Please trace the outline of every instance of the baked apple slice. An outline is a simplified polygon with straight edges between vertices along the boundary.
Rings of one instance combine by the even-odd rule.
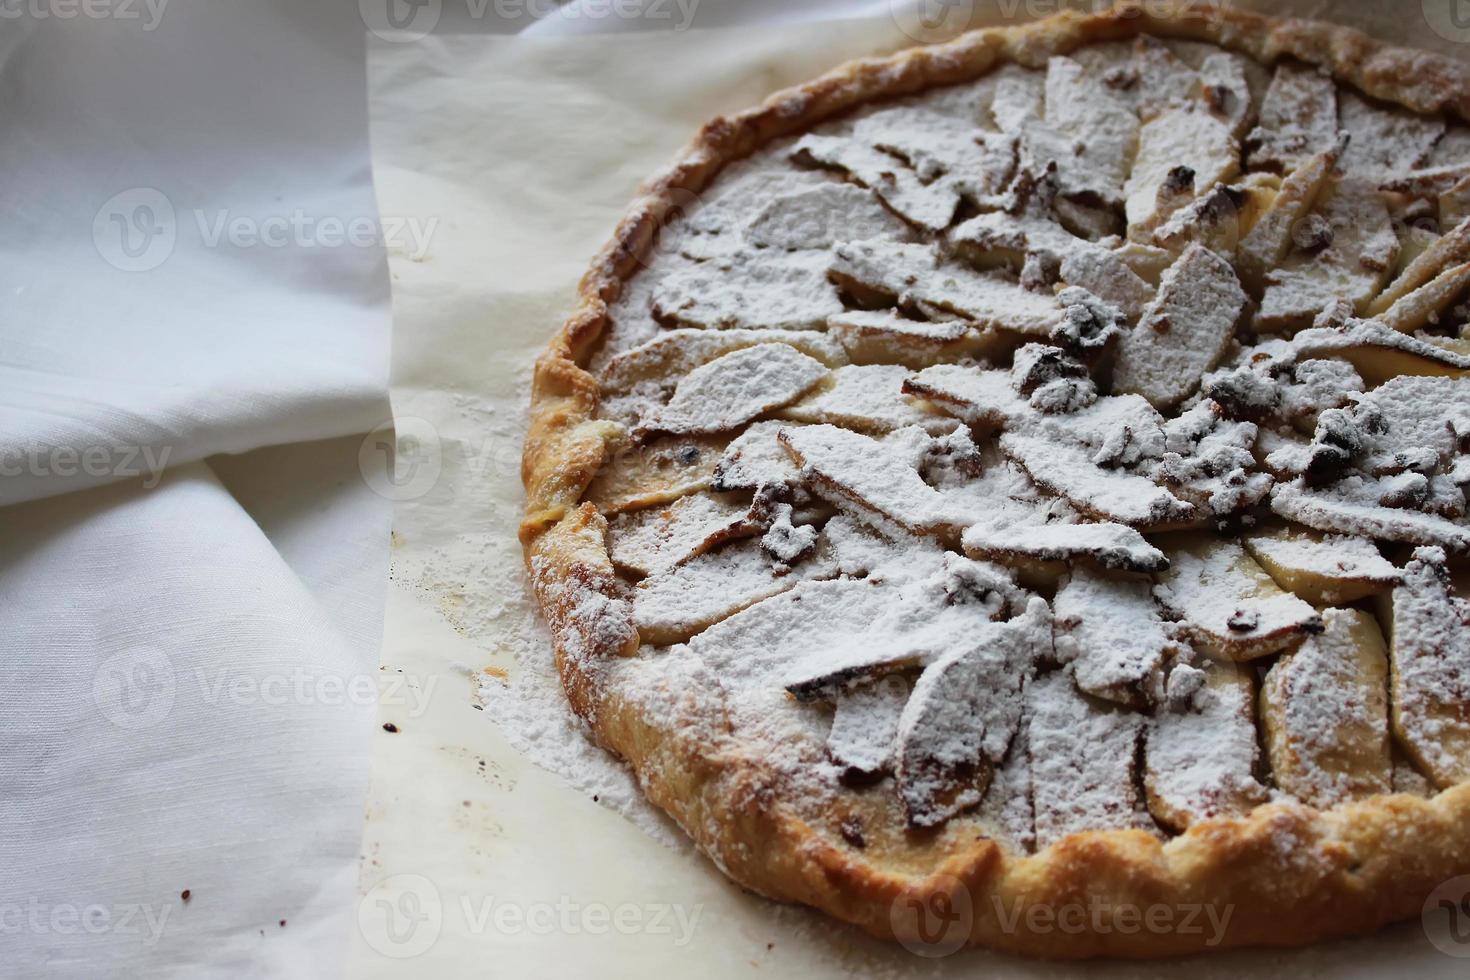
[[[981,802],[995,769],[1007,752],[1020,724],[1025,686],[1038,661],[1050,655],[1052,639],[1051,613],[1044,601],[1038,598],[1015,620],[981,625],[967,643],[927,667],[918,679],[898,726],[895,773],[899,795],[911,825],[918,827],[936,826]]]
[[[1147,725],[1144,750],[1144,784],[1149,810],[1160,825],[1181,833],[1198,822],[1218,817],[1243,815],[1268,798],[1268,792],[1254,776],[1258,752],[1254,719],[1254,683],[1249,670],[1213,661],[1199,668],[1183,663],[1176,664],[1169,677],[1169,696]]]
[[[586,490],[583,499],[594,504],[602,514],[609,515],[668,503],[688,494],[709,488],[717,465],[730,441],[726,435],[676,436],[671,435],[623,445],[601,469]]]
[[[1246,139],[1247,161],[1252,168],[1264,167],[1286,172],[1297,169],[1305,159],[1334,145],[1338,137],[1337,87],[1331,78],[1310,68],[1287,63],[1279,64],[1262,101],[1258,125]]]
[[[1327,609],[1322,614],[1324,629],[1273,665],[1265,678],[1259,701],[1263,738],[1277,786],[1303,802],[1320,809],[1392,790],[1392,774],[1388,730],[1387,649],[1375,618],[1361,610]]]
[[[1404,582],[1394,589],[1388,608],[1391,665],[1392,721],[1395,738],[1417,767],[1442,789],[1470,780],[1470,602],[1452,594],[1444,552],[1437,548],[1418,548],[1404,571]]]
[[[1266,274],[1279,266],[1293,244],[1293,234],[1312,211],[1323,189],[1329,186],[1339,153],[1336,148],[1309,157],[1287,175],[1270,204],[1242,240],[1237,252],[1236,269],[1244,283],[1257,294],[1263,289]]]
[[[1188,247],[1177,261],[1164,273],[1157,295],[1134,328],[1121,338],[1113,371],[1113,384],[1115,392],[1140,394],[1161,411],[1176,406],[1196,390],[1203,374],[1215,367],[1225,353],[1248,299],[1228,262],[1197,243]]]
[[[1165,548],[1171,567],[1159,575],[1162,601],[1181,616],[1181,628],[1198,649],[1220,658],[1241,661],[1266,656],[1298,644],[1309,635],[1321,631],[1321,618],[1312,606],[1282,589],[1237,541],[1200,534],[1186,534],[1169,541]]]
[[[1264,276],[1264,293],[1253,325],[1262,333],[1291,333],[1312,325],[1323,308],[1338,302],[1347,302],[1356,313],[1363,313],[1387,283],[1401,246],[1383,197],[1374,186],[1356,179],[1343,179],[1322,190],[1315,209],[1292,228],[1294,250]]]
[[[666,571],[733,538],[759,533],[757,525],[750,520],[750,500],[728,495],[696,493],[679,498],[668,505],[618,514],[609,519],[608,536],[610,557],[616,567],[623,571],[645,576]]]
[[[708,434],[736,429],[765,413],[795,401],[829,375],[828,367],[784,343],[759,344],[729,353],[697,368],[680,381],[668,403],[655,410],[640,426],[641,431],[680,434]]]
[[[892,674],[870,683],[857,685],[836,695],[833,719],[826,745],[829,757],[845,770],[845,778],[871,778],[891,768],[900,719],[911,692],[911,685],[902,675]]]
[[[1245,548],[1282,588],[1317,606],[1346,604],[1371,596],[1385,593],[1401,581],[1400,571],[1384,557],[1368,537],[1324,533],[1287,524],[1247,534],[1243,540]]]
[[[883,435],[913,424],[935,435],[953,430],[958,423],[952,417],[940,413],[920,400],[902,392],[903,381],[912,373],[902,365],[849,365],[834,370],[809,393],[778,412],[781,418],[803,423],[836,425],[873,435]]]
[[[1089,698],[1077,689],[1070,671],[1061,669],[1034,680],[1026,687],[1027,744],[1033,788],[1036,847],[1042,849],[1073,833],[1088,830],[1143,828],[1150,824],[1139,791],[1138,751],[1146,720],[1144,716]]]
[[[915,368],[982,355],[998,346],[996,332],[979,327],[970,321],[953,316],[938,320],[914,320],[891,310],[846,312],[829,318],[827,336],[836,341],[854,364],[892,364]]]
[[[1078,567],[1058,589],[1054,601],[1056,620],[1056,646],[1058,658],[1072,662],[1076,683],[1080,690],[1108,701],[1142,708],[1162,700],[1165,663],[1178,647],[1171,624],[1164,621],[1148,580],[1115,579]]]

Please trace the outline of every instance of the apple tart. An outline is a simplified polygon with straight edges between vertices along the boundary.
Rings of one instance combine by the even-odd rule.
[[[1413,915],[1436,885],[1470,868],[1470,603],[1457,584],[1470,542],[1470,69],[1440,57],[1386,46],[1345,28],[1203,6],[1147,4],[996,29],[845,66],[741,114],[709,122],[670,170],[649,183],[581,284],[580,304],[537,365],[523,472],[529,504],[520,536],[571,706],[724,873],[757,893],[806,904],[905,944],[968,943],[1044,956],[1162,956],[1221,946],[1309,943]],[[1203,908],[1220,928],[1187,927]]]

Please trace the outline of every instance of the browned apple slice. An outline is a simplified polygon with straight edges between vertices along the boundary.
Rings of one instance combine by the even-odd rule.
[[[1254,720],[1254,683],[1248,670],[1217,662],[1204,665],[1201,678],[1191,678],[1192,694],[1173,698],[1154,715],[1146,730],[1144,780],[1149,810],[1161,825],[1180,834],[1198,822],[1218,817],[1242,815],[1267,799],[1268,793],[1253,775],[1258,753]],[[1171,689],[1181,686],[1182,678],[1170,677]],[[1177,664],[1173,673],[1199,669]]]
[[[929,367],[905,380],[905,390],[942,406],[967,422],[990,429],[1002,429],[1022,424],[1030,412],[1029,403],[1014,389],[1010,372],[1002,370],[984,370],[958,364],[941,364]]]
[[[1398,279],[1409,266],[1438,241],[1441,236],[1438,230],[1416,222],[1402,224],[1399,230],[1401,241],[1401,247],[1390,282]],[[1463,217],[1455,222],[1442,222],[1443,227],[1452,228],[1461,221]],[[1399,218],[1400,222],[1412,219]]]
[[[754,602],[708,626],[687,642],[701,669],[718,674],[737,670],[747,679],[769,693],[768,710],[791,705],[784,689],[794,674],[808,678],[823,670],[834,674],[833,662],[861,648],[850,639],[859,636],[895,600],[897,591],[873,581],[857,579],[813,580],[805,574],[816,566],[788,576],[789,588]],[[884,675],[859,667],[812,698],[831,699],[849,684]]]
[[[1027,738],[1029,725],[1024,713],[1003,763],[996,770],[977,814],[979,820],[989,834],[1001,844],[1018,853],[1031,853],[1035,846],[1035,832],[1032,797],[1032,783]]]
[[[825,251],[791,252],[776,256],[743,252],[712,259],[669,273],[654,285],[652,296],[653,314],[664,322],[697,328],[798,329],[822,329],[828,316],[842,312],[843,306],[826,275],[827,255]]]
[[[840,242],[880,239],[907,240],[911,234],[907,226],[881,203],[873,193],[852,184],[833,182],[772,196],[745,225],[745,239],[757,247],[792,250],[803,249],[826,249]]]
[[[824,334],[808,331],[730,330],[677,329],[664,332],[651,341],[611,358],[603,368],[599,378],[604,395],[628,391],[650,381],[677,380],[695,369],[728,353],[765,343],[784,343],[832,368],[848,363],[848,357],[837,340]]]
[[[973,649],[976,631],[984,631],[991,622],[1026,611],[1032,598],[1017,586],[1012,572],[998,565],[973,561],[953,554],[920,550],[904,554],[904,566],[892,565],[897,578],[889,580],[881,570],[869,579],[879,586],[869,600],[877,606],[853,625],[827,629],[822,645],[798,649],[801,656],[778,654],[796,664],[788,669],[781,685],[800,701],[834,698],[841,691],[909,668],[936,664],[957,653]],[[1021,625],[1021,619],[1009,619],[1010,626]]]
[[[792,482],[798,477],[798,468],[777,438],[779,431],[795,424],[776,420],[755,422],[729,443],[713,468],[711,486],[717,491],[754,490],[766,485]]]
[[[1138,750],[1146,717],[1090,699],[1077,690],[1070,671],[1061,670],[1036,679],[1026,688],[1027,744],[1032,779],[1037,849],[1045,848],[1074,832],[1132,828],[1147,826],[1138,788]]]
[[[1158,702],[1162,696],[1165,662],[1178,646],[1172,635],[1172,627],[1164,622],[1149,581],[1115,579],[1078,567],[1057,591],[1054,601],[1056,620],[1056,647],[1058,658],[1072,662],[1077,686],[1088,694],[1125,705],[1143,707]]]
[[[941,262],[936,246],[895,243],[860,243],[836,247],[831,267],[832,277],[842,286],[852,282],[870,291],[887,296],[904,305],[919,301],[976,322],[981,327],[1003,329],[1034,336],[1048,336],[1061,320],[1062,308],[1053,296],[1019,289],[1016,284],[997,273],[980,273],[963,266]]]
[[[667,503],[710,486],[712,475],[729,440],[727,436],[664,436],[640,443],[622,446],[598,473],[584,494],[584,499],[594,504],[602,514],[609,515]]]
[[[828,318],[828,336],[839,344],[854,364],[896,364],[914,368],[981,355],[996,346],[995,334],[961,318],[934,321],[905,318],[894,311],[852,311]]]
[[[1371,615],[1358,610],[1330,609],[1323,611],[1324,632],[1307,640],[1295,651],[1284,655],[1268,672],[1261,692],[1260,709],[1264,741],[1277,787],[1309,805],[1324,808],[1392,790],[1388,730],[1387,652],[1379,627]]]
[[[911,693],[911,685],[897,674],[838,693],[835,700],[833,720],[827,741],[827,751],[833,762],[845,769],[847,777],[871,777],[891,768],[900,718]]]
[[[934,533],[964,519],[939,491],[926,484],[919,472],[917,453],[901,444],[882,441],[826,424],[784,429],[777,436],[802,466],[802,473],[813,490],[840,507],[852,508],[871,520],[915,534]]]
[[[1374,316],[1385,313],[1402,298],[1435,279],[1448,269],[1470,262],[1470,217],[1436,240],[1405,268],[1367,307],[1367,315]]]
[[[1027,121],[1041,119],[1044,112],[1046,72],[1025,68],[1015,64],[1007,64],[987,77],[994,79],[994,87],[990,105],[990,110],[996,131],[1018,132]]]
[[[1382,502],[1384,488],[1376,481],[1355,474],[1327,487],[1310,487],[1301,479],[1279,484],[1272,490],[1271,503],[1273,511],[1282,517],[1321,531],[1360,535],[1403,543],[1441,546],[1457,552],[1470,551],[1470,527],[1435,514],[1405,508],[1385,506]]]
[[[908,164],[921,182],[928,186],[945,185],[953,187],[960,197],[971,202],[984,202],[1004,191],[1014,175],[1017,158],[1016,140],[1013,134],[983,132],[977,128],[971,119],[944,112],[880,109],[865,115],[860,115],[854,125],[854,135]]]
[[[960,201],[958,190],[948,183],[925,184],[905,161],[858,139],[833,135],[809,134],[799,141],[792,153],[792,159],[799,164],[843,172],[881,197],[894,211],[919,228],[936,231],[948,225]]]
[[[1198,518],[1195,507],[1181,500],[1148,479],[1119,470],[1106,469],[1096,464],[1087,450],[1060,442],[1008,432],[1000,438],[1001,449],[1010,458],[1018,463],[1039,486],[1065,497],[1080,511],[1099,520],[1113,521],[1141,528],[1160,529],[1190,525]]]
[[[666,571],[733,538],[758,533],[758,527],[750,520],[751,502],[736,496],[696,493],[679,498],[668,505],[615,515],[609,522],[608,534],[610,557],[618,569],[644,576]]]
[[[1025,525],[978,525],[965,530],[961,544],[969,556],[1011,563],[1017,561],[1033,561],[1069,564],[1081,562],[1113,570],[1143,573],[1159,571],[1167,567],[1167,558],[1137,531],[1126,525],[1111,523],[1057,524]]]
[[[1451,593],[1444,552],[1436,548],[1418,548],[1404,571],[1404,582],[1393,591],[1390,609],[1392,723],[1396,739],[1415,764],[1441,789],[1470,780],[1470,604]]]
[[[682,434],[707,434],[735,429],[765,413],[790,403],[818,384],[830,372],[822,363],[784,344],[762,344],[729,353],[692,371],[678,384],[671,399],[640,425],[643,431]]]
[[[771,558],[757,540],[745,539],[699,555],[667,571],[643,579],[634,590],[634,622],[646,644],[664,645],[683,641],[765,598],[785,592],[802,580],[802,573],[782,570],[786,567]]]
[[[1163,273],[1175,260],[1177,256],[1172,252],[1164,248],[1139,242],[1127,242],[1114,248],[1113,253],[1134,271],[1144,281],[1156,287],[1159,283]]]
[[[1365,470],[1380,475],[1414,471],[1432,475],[1447,468],[1464,448],[1463,433],[1470,428],[1470,378],[1426,377],[1405,376],[1392,379],[1358,398],[1352,412],[1324,415],[1318,426],[1317,441],[1337,442],[1341,436],[1348,436],[1347,442],[1360,441],[1364,451],[1353,456]],[[1356,433],[1327,431],[1346,421]]]
[[[1087,69],[1095,85],[1099,82],[1117,99],[1136,111],[1146,121],[1171,108],[1195,102],[1198,98],[1201,81],[1199,72],[1179,57],[1165,42],[1146,35],[1134,39],[1131,43],[1103,44],[1078,52],[1077,58]]]
[[[1199,69],[1201,93],[1210,110],[1228,124],[1234,137],[1245,138],[1255,111],[1251,74],[1256,64],[1238,55],[1227,52],[1213,52],[1204,57]]]
[[[1228,262],[1198,244],[1190,246],[1163,276],[1156,299],[1145,310],[1137,326],[1121,338],[1112,380],[1116,392],[1141,394],[1159,409],[1172,408],[1195,391],[1203,374],[1214,367],[1224,355],[1247,300]]]
[[[935,365],[905,380],[905,389],[937,404],[975,426],[1014,431],[1086,448],[1100,466],[1131,465],[1143,459],[1157,459],[1164,451],[1163,417],[1143,398],[1136,395],[1101,397],[1068,411],[1044,411],[1034,403],[1035,394],[1046,387],[1045,383],[1029,384],[1020,368],[1027,367],[1019,352],[1013,371],[983,370],[961,365]],[[1060,353],[1057,349],[1036,345],[1038,351]],[[1067,380],[1059,376],[1045,381]]]
[[[1248,163],[1252,168],[1267,167],[1286,172],[1297,169],[1306,158],[1326,150],[1336,143],[1338,135],[1337,86],[1329,76],[1310,68],[1282,62],[1278,67],[1262,101],[1259,124],[1247,138]]]
[[[1339,154],[1338,149],[1331,149],[1307,158],[1287,175],[1270,205],[1250,229],[1240,244],[1236,261],[1236,268],[1243,282],[1252,290],[1258,292],[1263,289],[1266,274],[1280,265],[1293,243],[1293,233],[1312,211],[1322,190],[1328,186]]]
[[[1228,124],[1206,111],[1186,107],[1168,110],[1144,125],[1140,131],[1138,153],[1125,186],[1125,208],[1130,238],[1142,240],[1180,205],[1232,178],[1240,171],[1239,146]]]
[[[898,792],[911,826],[933,827],[980,803],[995,769],[1005,755],[1020,723],[1025,685],[1037,662],[1050,655],[1052,639],[1051,614],[1044,600],[1034,598],[1022,615],[1007,622],[980,624],[969,641],[932,664],[920,675],[898,726],[895,772]]]
[[[1006,265],[1020,272],[1028,262],[1039,261],[1056,270],[1055,281],[1086,289],[1105,301],[1116,305],[1131,319],[1136,319],[1153,294],[1153,289],[1109,249],[1074,235],[1049,217],[1031,213],[1016,215],[1001,211],[982,213],[960,225],[950,234],[950,240],[962,256],[983,269]]]
[[[1407,174],[1424,163],[1445,131],[1444,119],[1429,117],[1398,108],[1381,107],[1369,102],[1351,90],[1344,89],[1339,95],[1339,125],[1351,137],[1341,161],[1342,170],[1349,175],[1381,182]]]
[[[791,156],[797,163],[839,170],[878,195],[893,210],[918,227],[934,232],[947,227],[963,196],[975,199],[1000,192],[1015,165],[1014,140],[1001,134],[988,134],[956,117],[907,107],[874,111],[858,118],[847,135],[808,134],[798,142]]]
[[[1387,206],[1375,187],[1354,179],[1343,179],[1320,194],[1316,209],[1293,228],[1294,250],[1277,267],[1266,272],[1261,305],[1253,323],[1259,332],[1288,333],[1310,326],[1323,308],[1343,300],[1359,313],[1368,308],[1391,274],[1400,246]]]
[[[1219,184],[1177,210],[1154,232],[1153,241],[1177,254],[1191,244],[1199,244],[1227,258],[1234,258],[1242,240],[1268,210],[1278,193],[1279,179],[1271,175],[1256,174],[1229,184]]]
[[[1030,123],[1023,128],[1023,155],[1039,164],[1056,161],[1061,192],[1066,196],[1093,199],[1110,204],[1116,202],[1138,145],[1139,122],[1135,113],[1087,77],[1081,65],[1069,58],[1053,57],[1048,61],[1045,97],[1046,124]]]
[[[1325,533],[1292,526],[1278,526],[1249,534],[1243,539],[1246,549],[1280,586],[1314,605],[1341,605],[1386,592],[1401,580],[1399,570],[1382,556],[1371,540],[1365,537]]]
[[[1470,176],[1466,176],[1456,182],[1439,196],[1439,225],[1444,228],[1454,228],[1470,217]]]
[[[901,386],[911,371],[900,365],[850,365],[835,370],[811,392],[779,411],[780,418],[806,423],[828,423],[875,435],[882,435],[910,425],[917,425],[934,435],[955,429],[957,424],[954,419],[928,406],[921,400],[904,394]]]
[[[1072,234],[1092,242],[1097,242],[1120,234],[1123,230],[1121,217],[1113,207],[1085,203],[1074,198],[1058,197],[1053,202],[1053,209],[1060,224]]]
[[[1340,326],[1315,327],[1297,334],[1291,341],[1297,358],[1340,357],[1351,363],[1368,385],[1379,385],[1401,376],[1457,376],[1470,369],[1470,357],[1443,345],[1402,333],[1377,320],[1348,320]]]
[[[1321,619],[1309,604],[1282,589],[1247,553],[1237,541],[1193,533],[1170,542],[1166,550],[1171,567],[1159,576],[1164,603],[1182,616],[1182,628],[1199,650],[1228,660],[1243,661],[1275,653],[1301,642],[1307,635],[1321,631]]]
[[[1470,286],[1470,262],[1447,269],[1434,279],[1396,301],[1379,319],[1392,328],[1404,333],[1413,333],[1438,322],[1440,317],[1458,302]]]

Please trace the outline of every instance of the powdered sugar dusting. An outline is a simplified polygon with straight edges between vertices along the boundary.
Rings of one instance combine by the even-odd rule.
[[[1440,185],[1423,177],[1442,126],[1338,92],[1333,80],[1282,62],[1257,114],[1266,69],[1220,50],[1139,39],[1048,60],[1044,71],[1009,66],[976,83],[860,109],[735,164],[662,232],[656,254],[612,304],[610,338],[593,357],[617,454],[587,496],[613,518],[606,540],[620,577],[591,590],[533,567],[573,630],[564,648],[596,672],[596,684],[697,752],[752,767],[761,788],[821,829],[858,779],[912,830],[955,822],[1020,851],[1046,846],[1077,830],[1127,827],[1174,834],[1204,819],[1243,813],[1275,792],[1320,805],[1379,791],[1388,770],[1332,756],[1345,744],[1388,739],[1351,613],[1312,605],[1353,602],[1393,587],[1396,620],[1441,626],[1395,651],[1395,719],[1411,728],[1416,762],[1440,782],[1470,751],[1449,713],[1468,700],[1447,671],[1463,633],[1461,605],[1424,584],[1438,558],[1422,551],[1406,576],[1377,550],[1382,540],[1470,550],[1470,397],[1451,373],[1470,369],[1449,333],[1466,317],[1445,298],[1395,307],[1417,335],[1355,316],[1378,303],[1403,247],[1425,250],[1393,288],[1434,281],[1462,247],[1456,235],[1400,237],[1395,223],[1439,207]],[[1254,714],[1258,666],[1282,723],[1265,738],[1278,774],[1263,784]],[[609,658],[631,622],[641,634],[637,656]],[[834,847],[868,846],[832,825]]]

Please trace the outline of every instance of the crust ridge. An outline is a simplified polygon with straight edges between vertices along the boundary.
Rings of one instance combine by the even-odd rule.
[[[781,805],[774,772],[731,746],[694,745],[684,734],[662,728],[598,686],[599,660],[634,653],[640,644],[606,549],[604,518],[579,498],[625,434],[617,424],[597,420],[598,382],[585,368],[608,326],[608,306],[645,261],[666,218],[729,164],[772,142],[867,102],[973,80],[1008,62],[1034,67],[1084,44],[1148,34],[1214,43],[1269,65],[1285,57],[1298,59],[1369,95],[1426,114],[1445,113],[1470,122],[1470,68],[1445,57],[1390,46],[1351,29],[1315,21],[1274,18],[1209,4],[1125,2],[1102,14],[1065,13],[1027,25],[971,31],[948,42],[852,61],[804,85],[778,92],[754,109],[709,121],[665,172],[648,182],[580,282],[578,305],[536,364],[529,431],[521,467],[528,501],[520,533],[534,590],[552,628],[557,664],[571,704],[604,746],[632,765],[648,798],[668,812],[729,877],[768,897],[811,905],[880,937],[918,940],[897,910],[964,888],[973,914],[966,942],[1029,955],[1060,958],[1169,956],[1241,945],[1288,946],[1359,933],[1418,913],[1426,895],[1445,878],[1470,872],[1470,783],[1446,790],[1431,799],[1389,794],[1323,811],[1296,804],[1266,803],[1244,817],[1204,821],[1167,843],[1141,831],[1093,831],[1073,835],[1034,855],[1018,855],[983,837],[945,853],[932,873],[922,877],[876,866],[828,844],[817,831]],[[1219,932],[1128,930],[1116,917],[1077,931],[1033,928],[1024,911],[1030,906],[1128,908],[1213,906],[1229,919]],[[577,612],[579,596],[607,598],[596,622]]]

